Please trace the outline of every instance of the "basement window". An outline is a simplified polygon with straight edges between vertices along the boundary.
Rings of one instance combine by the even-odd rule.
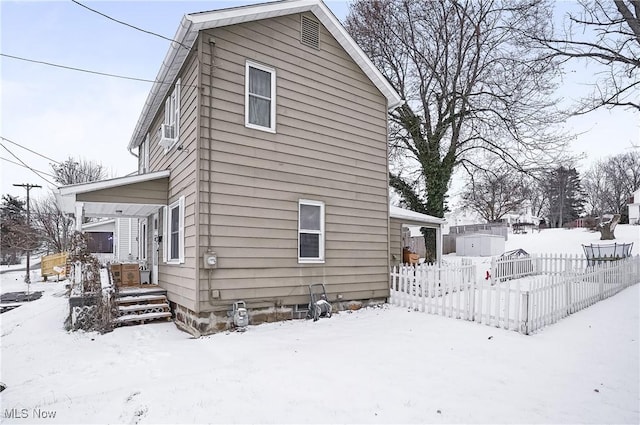
[[[312,19],[302,14],[301,19],[301,43],[310,47],[317,49],[319,49],[319,37],[320,27],[319,22]]]

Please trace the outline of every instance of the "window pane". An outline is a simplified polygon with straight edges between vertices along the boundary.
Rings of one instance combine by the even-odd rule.
[[[175,259],[179,258],[179,219],[180,221],[179,212],[179,205],[171,209],[170,234],[170,259]]]
[[[316,234],[300,233],[300,258],[319,258],[320,254],[320,235]]]
[[[249,94],[256,94],[263,97],[271,98],[271,75],[270,73],[253,67],[249,67]]]
[[[271,120],[271,115],[270,111],[271,105],[271,101],[264,99],[249,95],[249,123],[265,127],[270,127],[271,125],[270,118]]]
[[[320,230],[321,210],[321,206],[310,205],[300,204],[300,229],[313,230]]]
[[[87,238],[87,247],[90,253],[113,253],[113,232],[86,232]]]

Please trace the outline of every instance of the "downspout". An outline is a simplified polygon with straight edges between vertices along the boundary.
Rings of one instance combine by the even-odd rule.
[[[208,90],[209,102],[208,126],[209,130],[208,144],[209,148],[208,158],[207,183],[208,188],[207,199],[207,221],[208,237],[207,250],[212,252],[212,230],[211,232],[212,222],[211,194],[212,174],[211,166],[212,160],[212,137],[211,133],[213,129],[213,120],[212,116],[213,108],[213,97],[212,93],[213,87],[213,77],[215,62],[214,56],[215,46],[215,40],[213,37],[209,37],[208,44],[209,44],[211,60],[210,66]],[[215,305],[212,293],[212,275],[213,269],[209,268],[208,271],[208,297],[208,301],[211,306]]]
[[[134,148],[130,147],[128,148],[128,152],[136,158],[139,159],[139,155],[135,154],[132,150]]]

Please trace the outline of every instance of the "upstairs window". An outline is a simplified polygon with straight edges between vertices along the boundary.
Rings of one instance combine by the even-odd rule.
[[[164,115],[164,119],[160,129],[160,139],[159,143],[165,150],[165,154],[178,142],[180,129],[180,93],[181,83],[179,79],[175,85],[173,90],[165,101]]]
[[[275,101],[276,79],[275,69],[262,65],[253,62],[247,61],[245,72],[245,126],[266,131],[275,132]]]
[[[139,157],[139,174],[149,173],[149,135],[148,133],[143,143],[139,147],[138,155]]]
[[[299,207],[298,232],[298,263],[320,263],[324,262],[324,242],[325,238],[324,223],[324,203],[319,201],[303,200],[299,200]]]

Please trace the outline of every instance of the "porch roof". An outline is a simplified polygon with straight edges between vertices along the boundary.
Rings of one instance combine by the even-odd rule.
[[[156,172],[129,176],[93,182],[59,187],[56,193],[57,202],[62,211],[66,213],[76,213],[78,204],[82,205],[84,217],[145,217],[155,212],[160,208],[168,204],[168,182],[170,169]]]
[[[389,209],[390,218],[393,218],[410,222],[409,224],[417,223],[421,223],[434,225],[438,225],[442,227],[446,224],[446,220],[444,219],[425,214],[420,213],[397,207],[393,206],[390,206]]]

